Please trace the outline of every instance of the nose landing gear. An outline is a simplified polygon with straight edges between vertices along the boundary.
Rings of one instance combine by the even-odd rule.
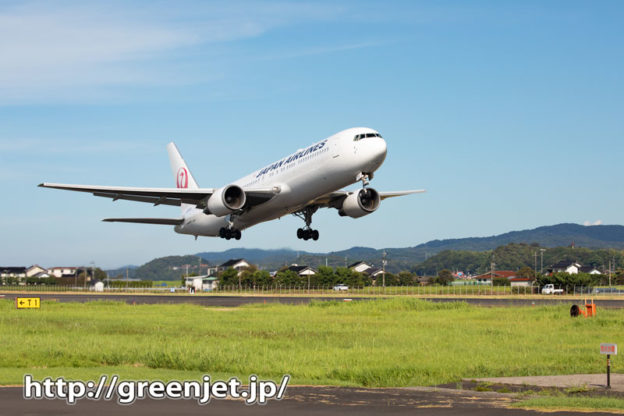
[[[312,221],[312,217],[314,213],[318,210],[318,206],[312,205],[314,206],[309,206],[300,211],[292,214],[304,220],[306,226],[297,230],[297,238],[300,239],[307,240],[311,239],[317,241],[319,237],[319,233],[318,230],[313,230],[310,226]]]

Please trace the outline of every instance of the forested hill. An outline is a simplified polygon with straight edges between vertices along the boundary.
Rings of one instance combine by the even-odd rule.
[[[456,253],[457,256],[477,256],[473,263],[485,267],[489,267],[490,259],[484,252],[513,243],[545,247],[568,247],[573,243],[578,248],[607,249],[624,249],[624,225],[606,225],[586,226],[575,224],[559,224],[536,228],[531,230],[515,231],[488,237],[476,237],[456,239],[435,240],[412,247],[402,248],[387,248],[388,270],[394,272],[401,270],[424,270],[416,266],[446,250],[468,252],[472,254]],[[209,252],[199,253],[194,256],[173,256],[157,259],[135,269],[129,270],[129,276],[145,279],[173,279],[179,276],[179,266],[186,264],[196,265],[199,257],[212,265],[217,265],[234,258],[242,258],[265,269],[276,270],[282,266],[294,263],[316,267],[327,264],[334,267],[347,265],[362,260],[380,266],[383,250],[364,247],[354,247],[349,249],[330,253],[317,253],[285,249],[271,250],[235,248],[220,252]],[[521,256],[522,258],[536,250],[526,249]],[[438,267],[429,261],[429,266],[434,268]],[[528,263],[533,266],[534,259]]]
[[[426,248],[439,251],[452,249],[457,250],[468,250],[477,251],[490,250],[496,247],[510,243],[536,243],[544,247],[553,247],[568,246],[573,243],[577,246],[592,248],[607,248],[624,249],[624,226],[618,225],[607,225],[585,226],[577,224],[565,223],[556,225],[539,227],[531,230],[514,231],[494,236],[439,240],[434,240],[420,245],[413,248]]]

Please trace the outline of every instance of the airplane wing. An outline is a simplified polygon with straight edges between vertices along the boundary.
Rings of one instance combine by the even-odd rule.
[[[423,193],[427,191],[423,189],[419,190],[395,191],[393,191],[379,192],[380,198],[382,200],[389,198],[401,196],[418,193]]]
[[[101,221],[108,222],[114,222],[137,223],[149,224],[172,225],[181,225],[184,221],[184,219],[155,218],[106,218]]]
[[[355,192],[353,191],[340,190],[331,193],[320,197],[311,202],[309,205],[317,205],[321,207],[331,207],[338,208],[341,204],[343,199],[347,197],[349,194]],[[422,189],[420,190],[392,191],[379,192],[380,199],[383,200],[389,198],[401,196],[418,193],[423,193],[427,190]]]
[[[194,205],[198,208],[203,209],[208,198],[215,192],[215,188],[198,188],[194,189],[182,188],[157,188],[123,187],[46,183],[40,183],[39,187],[51,188],[74,191],[90,193],[95,196],[112,198],[114,202],[119,199],[150,203],[157,205],[170,205],[179,206],[184,203]],[[278,189],[270,188],[265,189],[244,189],[245,193],[248,198],[247,206],[252,206],[260,204],[269,200],[279,193]]]

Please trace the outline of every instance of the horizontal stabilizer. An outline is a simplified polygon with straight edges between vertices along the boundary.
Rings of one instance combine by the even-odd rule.
[[[154,218],[108,218],[101,221],[108,222],[114,222],[137,223],[149,224],[172,225],[181,225],[184,220],[182,219],[155,218]]]

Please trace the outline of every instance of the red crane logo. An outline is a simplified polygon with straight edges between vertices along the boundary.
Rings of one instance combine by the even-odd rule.
[[[186,168],[184,167],[180,167],[177,174],[176,180],[176,184],[177,188],[188,188],[188,172]]]

